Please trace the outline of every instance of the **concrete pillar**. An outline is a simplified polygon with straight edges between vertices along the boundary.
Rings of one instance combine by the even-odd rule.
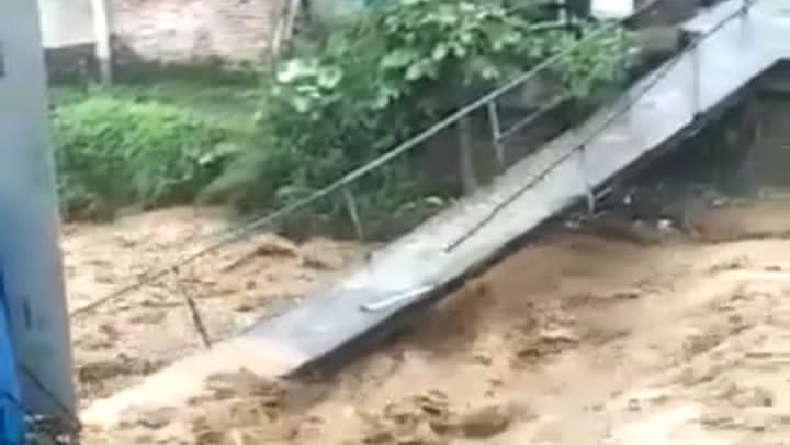
[[[48,127],[46,78],[37,4],[36,0],[1,0],[0,5],[0,50],[4,71],[0,76],[0,263],[8,297],[14,344],[21,364],[36,377],[22,376],[22,402],[37,414],[61,417],[75,413],[75,394],[71,376],[70,340],[65,295],[61,254],[59,248],[59,226],[54,179],[53,159]]]

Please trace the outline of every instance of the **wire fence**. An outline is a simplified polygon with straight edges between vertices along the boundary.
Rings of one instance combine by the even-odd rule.
[[[398,145],[383,155],[355,169],[323,188],[278,210],[251,221],[247,224],[212,234],[204,245],[185,254],[171,264],[149,270],[127,285],[73,311],[70,316],[81,324],[89,321],[81,318],[121,300],[143,287],[169,277],[178,280],[189,264],[255,234],[283,218],[322,202],[330,197],[341,197],[338,201],[345,204],[350,224],[361,238],[366,230],[366,219],[359,213],[354,188],[362,178],[415,151],[438,156],[435,166],[442,168],[452,165],[450,175],[458,176],[458,165],[479,186],[484,186],[509,167],[528,156],[567,128],[572,122],[558,122],[558,111],[568,100],[567,93],[551,80],[556,68],[577,48],[573,47],[546,60],[529,71],[452,113],[420,134]],[[567,158],[584,150],[585,144],[605,130],[619,117],[628,112],[634,104],[676,67],[684,54],[695,57],[700,43],[731,21],[746,16],[752,2],[744,0],[741,8],[720,21],[705,32],[695,35],[684,51],[664,64],[639,91],[630,93],[627,99],[616,102],[609,116],[581,137],[581,142],[535,177],[527,179],[516,193],[501,200],[488,216],[445,249],[449,251],[460,245],[497,215],[499,211],[532,187]],[[209,347],[219,338],[201,318],[201,290],[179,287],[180,301],[199,337],[196,346]],[[694,69],[689,78],[689,99],[699,108],[700,82],[698,70]],[[452,204],[448,202],[437,206],[432,214],[423,216],[425,220]],[[637,14],[654,6],[661,0],[655,0],[643,6]],[[467,134],[467,140],[459,139],[458,128],[468,126],[462,134]],[[611,92],[611,97],[622,94],[627,85]],[[441,171],[429,170],[431,176],[442,177]],[[454,146],[455,150],[447,150],[448,145]]]

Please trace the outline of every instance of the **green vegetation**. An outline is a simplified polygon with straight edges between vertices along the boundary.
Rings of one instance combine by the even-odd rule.
[[[111,91],[95,89],[84,91],[66,89],[55,91],[56,106],[52,114],[62,211],[65,217],[86,216],[104,218],[112,216],[117,209],[128,206],[148,207],[190,201],[225,168],[225,163],[250,144],[252,137],[251,126],[242,124],[250,119],[235,119],[195,105],[185,106],[179,103],[178,93],[168,97],[157,88],[143,90],[118,88]]]
[[[477,85],[496,85],[577,43],[577,36],[565,29],[547,29],[531,8],[508,9],[496,3],[448,0],[403,0],[383,3],[359,21],[341,26],[297,51],[297,56],[282,63],[267,89],[267,100],[258,120],[263,140],[259,148],[244,155],[211,189],[243,210],[279,207],[311,193],[385,151],[434,122],[439,115],[465,101],[465,91]],[[423,209],[426,196],[447,195],[448,191],[426,190],[415,166],[421,160],[418,152],[365,177],[354,189],[365,221],[377,233],[379,224],[393,224],[393,215],[410,214],[403,209]],[[622,70],[623,41],[616,28],[606,32],[586,23],[577,30],[581,37],[591,36],[588,42],[552,68],[549,77],[559,80],[559,87],[578,99],[588,99],[602,87],[618,80]],[[349,221],[340,195],[310,210],[326,221]],[[425,214],[421,210],[418,217],[407,217],[399,224],[407,227]]]
[[[594,101],[598,93],[619,80],[622,73],[623,40],[618,29],[602,30],[591,24],[580,24],[574,32],[545,26],[538,12],[528,7],[506,7],[496,2],[465,0],[401,0],[379,4],[353,23],[345,23],[297,45],[292,56],[282,61],[257,91],[241,99],[231,94],[187,99],[168,87],[154,93],[137,91],[89,92],[88,97],[65,95],[54,113],[62,191],[67,208],[101,204],[113,208],[131,203],[154,205],[193,198],[209,182],[200,199],[228,203],[241,211],[259,213],[287,205],[318,190],[423,129],[439,117],[469,99],[469,91],[498,84],[577,43],[578,36],[590,39],[549,71],[550,86],[578,102]],[[453,196],[457,190],[432,189],[421,173],[419,149],[362,178],[352,189],[369,236],[390,236],[419,222]],[[326,231],[350,226],[343,195],[332,197],[285,222],[287,226]],[[214,119],[227,109],[237,110],[229,115]]]

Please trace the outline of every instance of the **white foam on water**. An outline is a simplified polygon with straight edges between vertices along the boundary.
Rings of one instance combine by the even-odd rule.
[[[261,339],[240,338],[217,345],[211,350],[185,358],[172,364],[158,373],[148,377],[141,383],[106,398],[97,400],[81,412],[82,424],[104,427],[108,427],[119,423],[123,414],[132,409],[150,410],[164,408],[177,408],[187,405],[190,399],[201,394],[207,379],[213,375],[236,372],[243,369],[265,378],[275,378],[284,376],[304,362],[305,356],[282,345],[271,343]]]

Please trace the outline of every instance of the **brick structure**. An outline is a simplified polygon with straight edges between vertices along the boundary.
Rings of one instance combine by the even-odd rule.
[[[142,59],[169,62],[183,62],[197,59],[218,58],[229,60],[249,60],[258,58],[267,52],[272,41],[285,0],[111,0],[113,28],[118,45]]]

